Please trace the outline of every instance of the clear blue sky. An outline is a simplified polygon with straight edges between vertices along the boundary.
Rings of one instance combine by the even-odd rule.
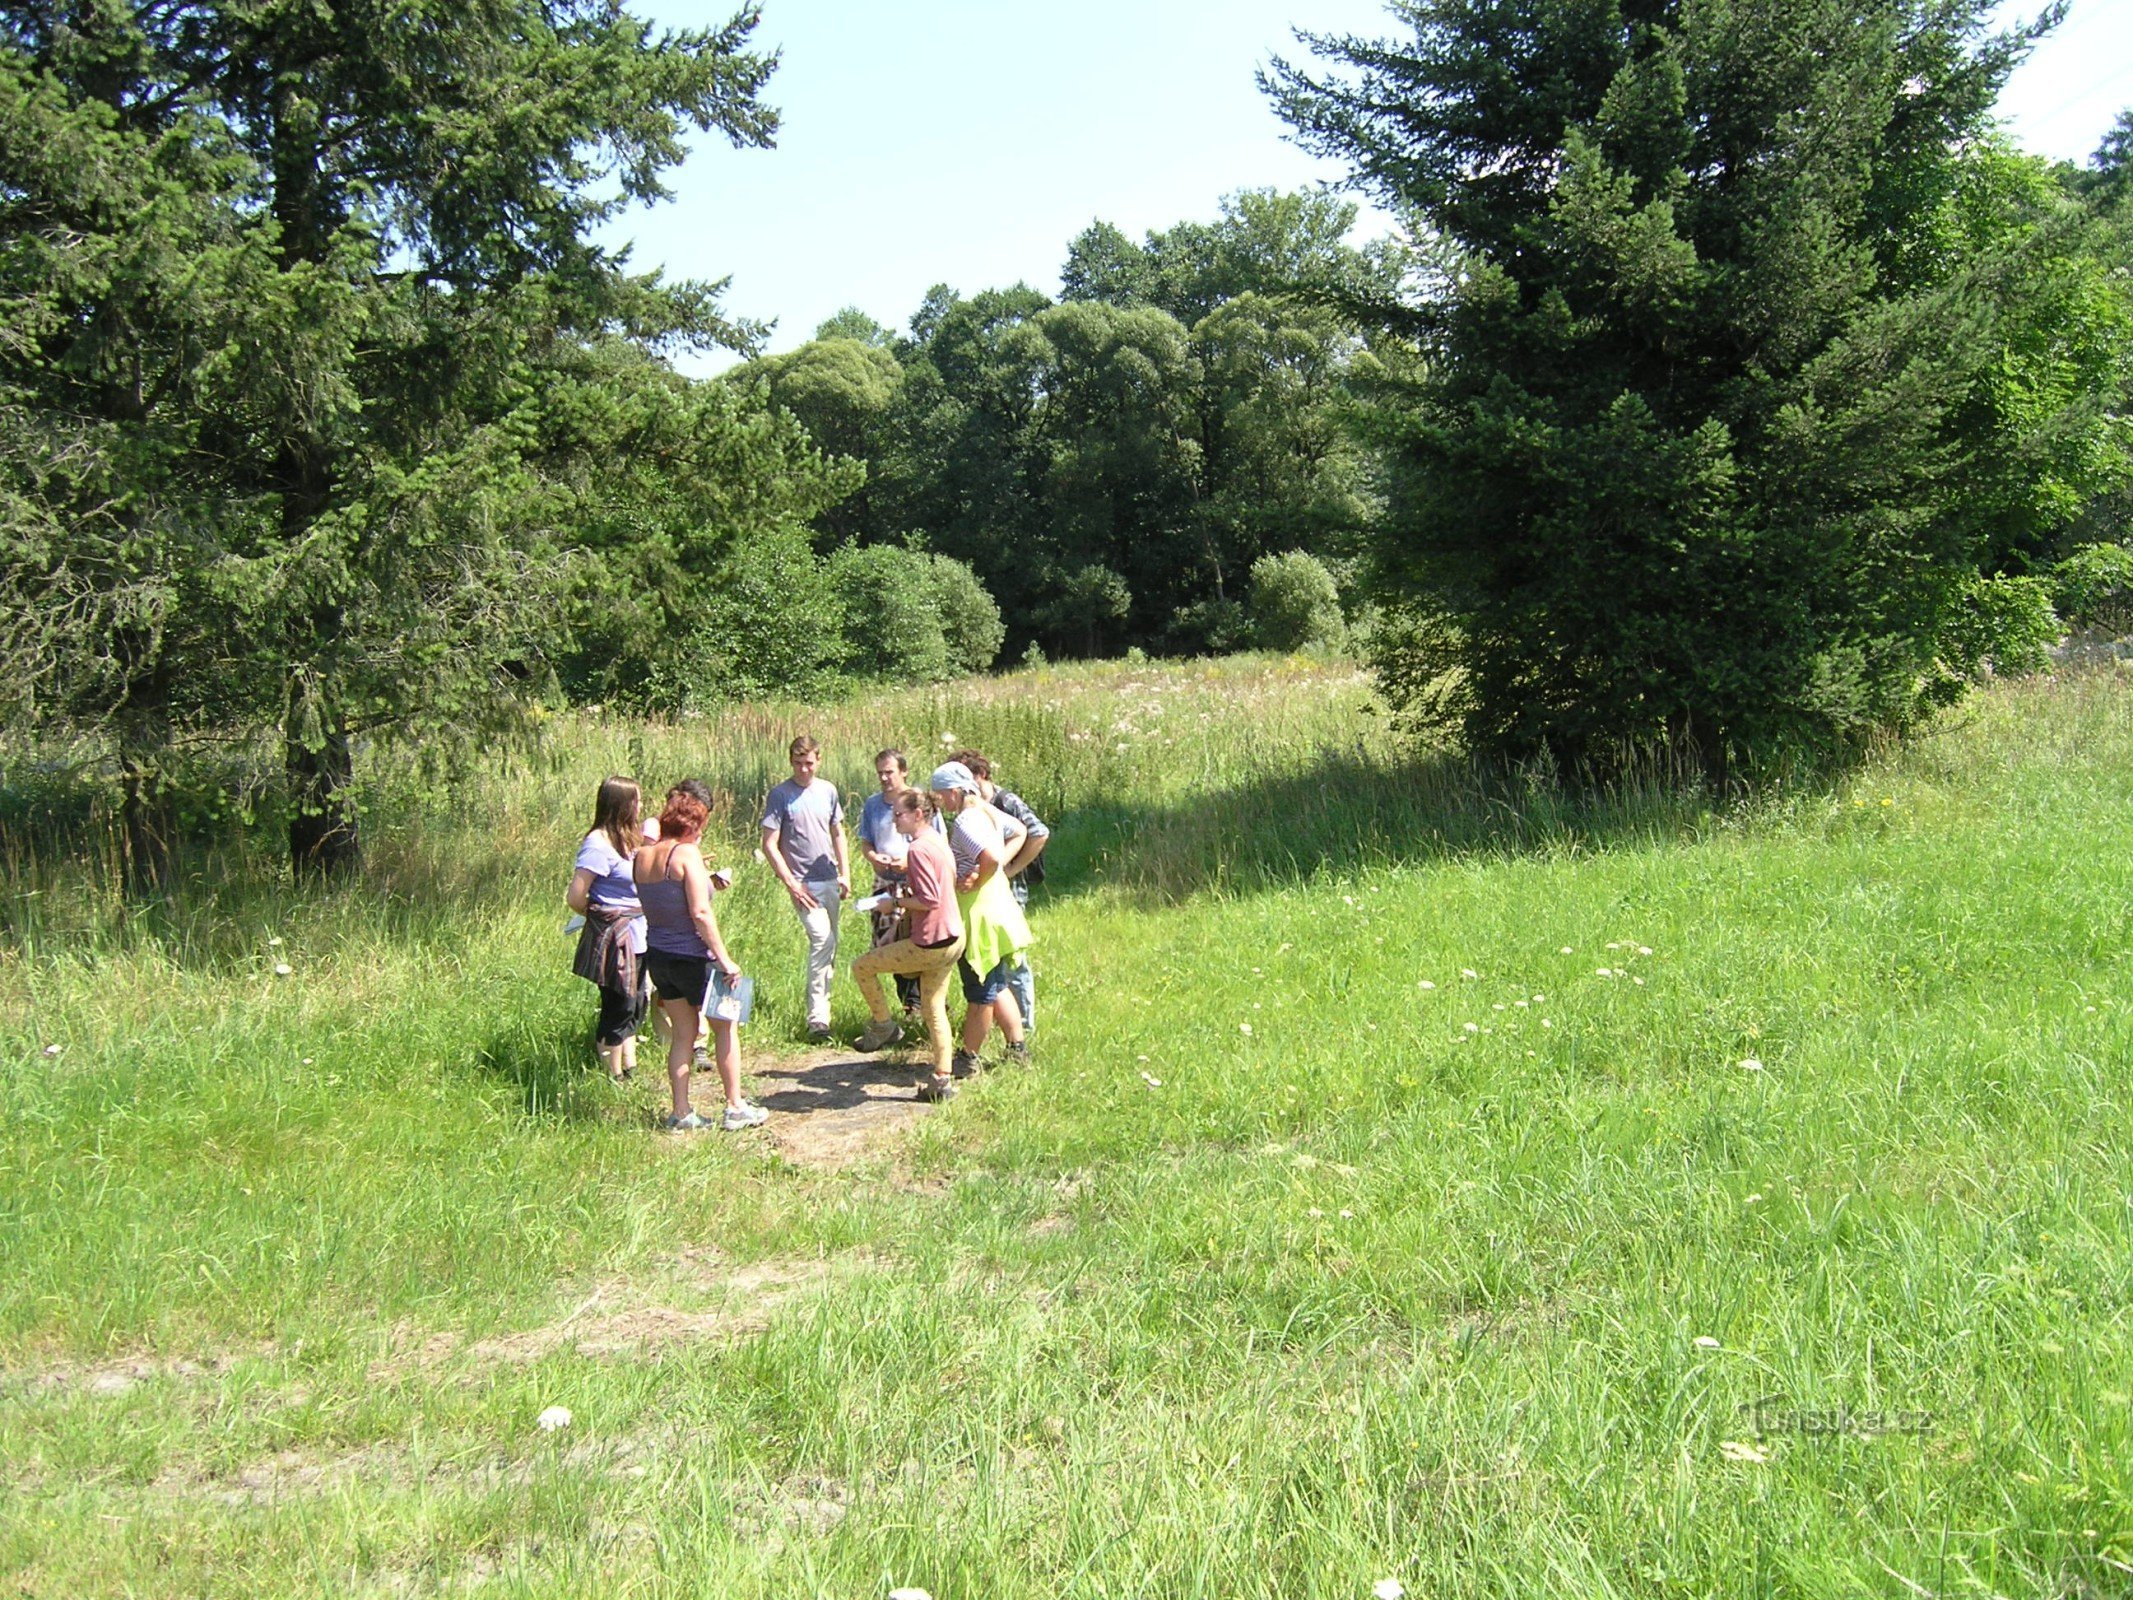
[[[730,279],[728,312],[776,323],[771,349],[792,348],[837,309],[852,304],[900,329],[935,282],[967,292],[1024,281],[1053,294],[1068,242],[1095,218],[1133,234],[1215,214],[1220,197],[1245,187],[1292,188],[1344,175],[1290,145],[1253,75],[1276,52],[1299,56],[1290,28],[1375,35],[1394,31],[1381,0],[1081,0],[1069,6],[1012,0],[766,0],[758,43],[783,50],[767,96],[784,117],[775,151],[741,151],[705,140],[671,181],[676,200],[623,218],[609,237],[634,241],[634,262],[684,276]],[[2133,94],[2133,0],[2075,0],[2068,19],[2011,83],[2001,109],[2022,144],[2047,155],[2083,160]],[[721,22],[735,6],[691,0],[639,0],[635,9],[673,27]],[[2004,17],[2034,14],[2042,0],[2005,5]]]

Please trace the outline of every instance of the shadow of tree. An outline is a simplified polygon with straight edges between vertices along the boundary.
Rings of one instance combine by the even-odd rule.
[[[1392,759],[1329,750],[1307,768],[1265,773],[1170,804],[1099,806],[1068,811],[1056,824],[1045,885],[1034,894],[1062,900],[1101,889],[1123,890],[1145,904],[1171,903],[1202,892],[1243,892],[1292,885],[1322,874],[1425,863],[1471,855],[1513,855],[1599,849],[1691,833],[1713,815],[1712,797],[1693,775],[1662,760],[1603,783],[1565,784],[1548,768],[1493,766],[1450,755]]]

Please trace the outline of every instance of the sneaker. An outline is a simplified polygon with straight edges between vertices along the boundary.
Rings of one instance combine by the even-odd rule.
[[[1029,1043],[1026,1037],[1023,1041],[1009,1044],[1005,1047],[1005,1058],[1011,1065],[1026,1065],[1031,1060]]]
[[[916,1091],[917,1099],[931,1103],[941,1103],[953,1098],[959,1090],[951,1077],[930,1078],[920,1083]]]
[[[768,1111],[760,1106],[745,1102],[739,1105],[726,1107],[723,1117],[723,1131],[738,1131],[762,1125],[768,1120]]]
[[[856,1039],[856,1048],[863,1052],[874,1052],[901,1041],[903,1034],[902,1026],[891,1017],[870,1023]]]
[[[708,1129],[713,1125],[698,1113],[692,1111],[681,1118],[670,1115],[665,1119],[664,1127],[670,1132],[692,1132]]]
[[[954,1051],[950,1072],[954,1076],[969,1076],[984,1068],[984,1064],[980,1057],[965,1049],[959,1048]]]
[[[700,1044],[694,1048],[692,1059],[692,1072],[707,1073],[713,1069],[712,1059],[706,1047]]]
[[[833,1030],[827,1024],[810,1024],[806,1030],[806,1037],[809,1042],[818,1045],[826,1045],[834,1041]]]

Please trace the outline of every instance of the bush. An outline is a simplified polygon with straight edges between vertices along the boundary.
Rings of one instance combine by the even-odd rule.
[[[1169,646],[1180,654],[1225,654],[1249,647],[1253,640],[1251,617],[1243,604],[1229,597],[1208,597],[1181,608],[1174,614],[1167,633]]]
[[[1999,577],[1978,579],[1965,591],[1961,616],[1942,632],[1943,660],[1949,669],[1967,678],[1986,666],[2003,676],[2022,676],[2043,670],[2049,663],[2049,651],[2060,635],[2060,622],[2052,607],[2050,589],[2044,580],[2026,577]]]
[[[859,676],[890,682],[937,682],[952,676],[950,650],[943,626],[930,557],[889,545],[848,545],[837,551],[828,563],[832,581],[844,605],[850,669]]]
[[[950,667],[957,674],[978,674],[992,668],[1006,636],[1000,608],[971,567],[960,561],[937,554],[919,557],[927,566]]]
[[[1258,641],[1263,647],[1279,650],[1338,649],[1345,640],[1345,627],[1337,582],[1323,563],[1301,550],[1261,557],[1253,563],[1251,611]]]
[[[2084,546],[2048,570],[2053,606],[2064,620],[2078,626],[2123,626],[2133,618],[2133,551],[2116,544],[2101,543]]]
[[[671,644],[651,660],[643,695],[653,709],[670,712],[702,709],[725,699],[769,695],[818,696],[835,686],[848,653],[844,607],[834,583],[804,536],[791,532],[755,541],[737,552],[702,587],[687,616],[677,622]]]

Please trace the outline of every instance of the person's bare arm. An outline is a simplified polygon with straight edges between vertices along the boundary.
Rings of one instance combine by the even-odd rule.
[[[849,849],[844,824],[840,821],[832,826],[833,853],[837,872],[837,879],[841,896],[849,897],[851,890],[851,874],[849,860]]]
[[[982,887],[1002,866],[1001,854],[995,847],[987,846],[980,850],[974,870],[957,880],[957,889],[966,892],[973,892]]]
[[[1008,862],[1005,869],[1010,878],[1018,876],[1041,855],[1049,840],[1049,834],[1041,834],[1030,828],[1026,833],[1020,847]]]
[[[780,831],[775,825],[765,825],[761,831],[761,852],[776,876],[797,907],[804,911],[818,910],[820,902],[794,876],[778,847]]]
[[[587,914],[589,907],[589,892],[594,879],[593,873],[588,868],[577,868],[574,872],[566,893],[566,904],[569,910],[580,915]]]
[[[685,900],[694,928],[709,951],[712,962],[727,977],[737,976],[739,969],[726,951],[712,907],[710,879],[700,851],[693,843],[676,846],[675,855],[681,865]]]

